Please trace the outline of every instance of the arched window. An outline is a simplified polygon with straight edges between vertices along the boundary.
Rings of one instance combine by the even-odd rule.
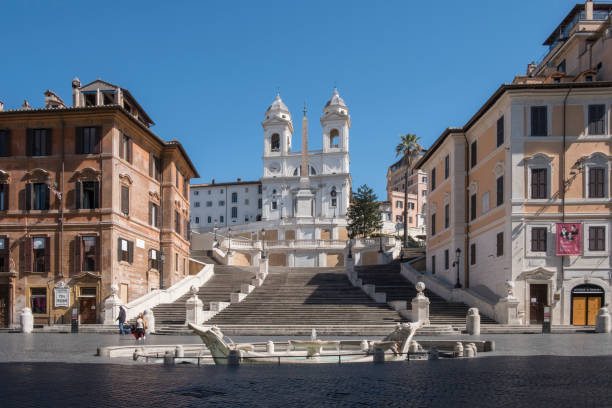
[[[331,207],[336,207],[337,205],[337,193],[335,185],[334,188],[333,186],[330,193],[331,201]]]
[[[280,151],[280,138],[279,134],[276,133],[271,136],[271,150],[272,152],[276,152]]]
[[[298,167],[294,170],[293,175],[294,176],[301,176],[301,167]],[[312,166],[310,166],[309,171],[309,175],[315,175],[317,174],[315,168]]]
[[[329,141],[330,139],[330,148],[338,148],[339,146],[339,131],[336,129],[332,129],[330,132]]]

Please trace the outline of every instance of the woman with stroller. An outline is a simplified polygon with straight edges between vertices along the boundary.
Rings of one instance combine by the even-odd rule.
[[[144,340],[146,339],[145,334],[147,327],[146,319],[145,318],[143,314],[144,313],[140,313],[136,321],[136,329],[134,334],[137,340]]]

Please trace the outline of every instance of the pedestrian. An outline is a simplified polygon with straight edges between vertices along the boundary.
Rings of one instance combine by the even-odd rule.
[[[126,311],[124,307],[120,305],[119,310],[119,314],[117,319],[115,319],[119,322],[119,326],[120,334],[125,334],[124,326],[126,319]]]
[[[145,332],[145,320],[143,314],[144,313],[140,313],[136,321],[136,333],[135,335],[137,340],[140,340],[144,338]]]

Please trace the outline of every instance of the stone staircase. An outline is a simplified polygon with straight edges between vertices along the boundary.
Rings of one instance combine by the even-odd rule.
[[[233,304],[213,317],[207,324],[214,324],[224,328],[243,326],[276,327],[285,326],[320,327],[327,326],[392,325],[396,322],[404,321],[400,315],[386,304],[376,303],[358,288],[352,287],[343,268],[270,268],[269,274],[261,287],[255,289],[243,302]]]
[[[363,284],[374,284],[377,292],[382,292],[386,293],[386,302],[402,301],[406,301],[407,310],[411,310],[411,301],[418,294],[413,284],[402,276],[400,272],[401,268],[400,263],[393,263],[385,265],[359,266],[355,268]],[[424,292],[430,301],[430,323],[433,325],[452,325],[456,327],[464,327],[466,322],[466,317],[469,306],[463,303],[458,303],[448,302],[439,296],[427,289]],[[481,324],[495,324],[496,322],[488,317],[481,314]]]
[[[208,311],[210,302],[230,302],[231,294],[239,292],[242,284],[250,283],[251,279],[255,277],[256,273],[255,269],[250,267],[241,267],[221,265],[215,265],[214,275],[206,284],[199,288],[198,296],[203,303],[203,309]],[[187,293],[173,303],[161,304],[153,308],[153,314],[155,318],[156,326],[156,333],[161,334],[166,332],[170,332],[174,334],[178,332],[192,332],[185,327],[186,313],[185,301],[193,295],[191,293]]]
[[[192,250],[189,256],[193,259],[206,264],[210,264],[219,265],[217,261],[213,259],[211,255],[211,251],[203,250]]]

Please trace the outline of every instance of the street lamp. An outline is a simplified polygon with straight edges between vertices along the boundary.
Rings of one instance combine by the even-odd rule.
[[[262,235],[262,253],[261,258],[264,259],[266,258],[265,253],[265,230],[263,227],[261,231]]]
[[[380,228],[379,235],[379,253],[383,253],[382,241],[383,227],[382,223]]]
[[[457,288],[461,288],[462,286],[460,282],[459,271],[459,262],[461,253],[461,249],[457,248],[455,253],[456,255],[455,260],[452,266],[456,266],[456,283],[454,287]]]
[[[214,235],[214,239],[215,243],[217,241],[217,237],[216,232],[217,234],[217,229],[216,224],[217,220],[215,217],[213,227]]]
[[[348,247],[348,258],[351,259],[352,259],[352,228],[349,226],[347,229],[349,240]]]
[[[231,253],[231,227],[229,227],[228,230],[228,242],[229,240],[228,249],[228,253]]]

